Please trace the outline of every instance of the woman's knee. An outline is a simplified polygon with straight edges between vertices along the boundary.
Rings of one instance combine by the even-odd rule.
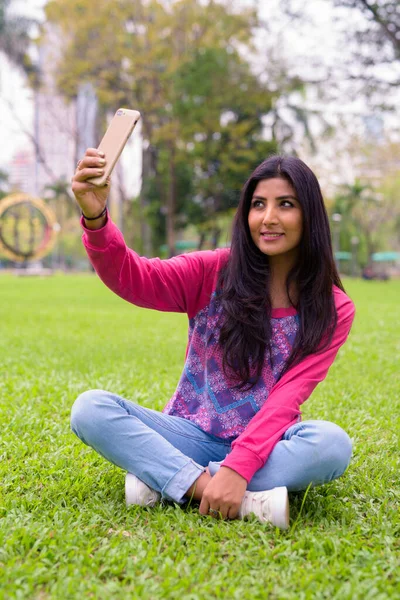
[[[330,472],[332,479],[337,478],[345,472],[350,462],[352,454],[352,443],[350,438],[346,432],[339,426],[333,423],[325,421],[319,421],[317,426],[319,430],[319,452],[320,458]]]
[[[101,398],[107,393],[102,390],[95,389],[84,392],[78,396],[73,405],[71,411],[71,418],[70,422],[72,431],[83,441],[87,443],[87,438],[90,437],[90,432],[96,425],[98,418],[98,409],[101,404]]]

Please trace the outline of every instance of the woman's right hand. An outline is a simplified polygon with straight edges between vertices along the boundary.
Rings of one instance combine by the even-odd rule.
[[[84,215],[90,218],[97,216],[104,210],[109,192],[109,178],[105,185],[101,187],[97,186],[89,181],[89,179],[103,174],[106,161],[104,154],[93,148],[88,148],[84,156],[79,162],[72,180],[72,190],[79,205]],[[98,223],[95,220],[93,224]]]

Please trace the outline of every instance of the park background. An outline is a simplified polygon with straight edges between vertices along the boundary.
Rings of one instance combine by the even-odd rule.
[[[359,0],[287,0],[219,2],[195,1],[161,2],[57,0],[2,1],[0,77],[2,146],[1,150],[0,197],[19,190],[41,198],[55,211],[58,229],[57,242],[44,265],[56,268],[89,268],[79,237],[78,210],[70,189],[70,179],[87,146],[97,146],[113,113],[122,105],[142,111],[141,127],[134,133],[115,172],[109,202],[111,213],[129,243],[146,255],[168,256],[181,251],[229,245],[230,225],[242,185],[256,165],[268,154],[282,152],[298,155],[312,167],[320,179],[331,220],[334,245],[342,272],[354,275],[370,263],[374,254],[389,251],[393,253],[391,262],[375,265],[377,272],[394,271],[400,248],[400,124],[398,120],[400,67],[399,3],[384,1],[376,5]]]
[[[0,197],[20,192],[41,198],[55,213],[59,231],[51,253],[38,264],[16,264],[2,257],[1,295],[0,494],[0,598],[272,598],[386,599],[399,597],[399,342],[400,161],[400,14],[398,2],[358,0],[211,1],[90,0],[0,0]],[[122,105],[142,112],[141,129],[134,133],[115,172],[110,197],[110,212],[130,244],[142,254],[167,257],[179,251],[229,245],[230,224],[242,185],[253,168],[270,152],[295,154],[310,164],[321,182],[332,227],[333,244],[347,291],[356,304],[357,315],[350,337],[329,374],[304,407],[304,418],[323,418],[337,422],[351,434],[355,453],[347,475],[330,485],[291,496],[291,528],[285,533],[255,522],[220,523],[200,517],[196,508],[158,507],[152,511],[123,505],[123,473],[73,438],[68,425],[70,406],[80,392],[93,387],[109,389],[152,408],[161,409],[172,394],[184,360],[187,322],[182,315],[162,315],[132,307],[112,295],[91,272],[80,240],[79,213],[70,190],[70,178],[86,147],[98,144],[111,115]],[[368,265],[376,275],[390,275],[390,281],[364,281],[359,276]],[[30,272],[52,272],[51,277],[19,277]],[[374,261],[381,252],[391,252],[391,260]]]

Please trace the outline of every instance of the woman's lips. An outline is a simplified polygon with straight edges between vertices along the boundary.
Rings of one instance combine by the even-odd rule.
[[[271,241],[279,239],[285,234],[281,233],[261,233],[262,240],[263,239],[269,241]]]

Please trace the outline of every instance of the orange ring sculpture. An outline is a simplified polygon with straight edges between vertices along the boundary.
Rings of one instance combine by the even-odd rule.
[[[26,262],[29,260],[39,260],[51,251],[54,245],[57,234],[57,224],[54,212],[39,198],[33,197],[25,193],[14,193],[3,198],[0,202],[0,254],[11,260],[19,262]],[[30,221],[26,219],[22,220],[16,218],[11,211],[16,206],[28,207],[31,213],[32,209],[36,209],[36,215]],[[21,234],[26,234],[28,232],[32,243],[30,248],[23,249],[19,248],[18,239]],[[42,237],[37,245],[33,246],[34,237],[36,232],[38,219],[41,220],[40,229],[43,233]],[[13,245],[6,237],[6,233],[10,235],[11,231],[15,238],[15,242]]]

